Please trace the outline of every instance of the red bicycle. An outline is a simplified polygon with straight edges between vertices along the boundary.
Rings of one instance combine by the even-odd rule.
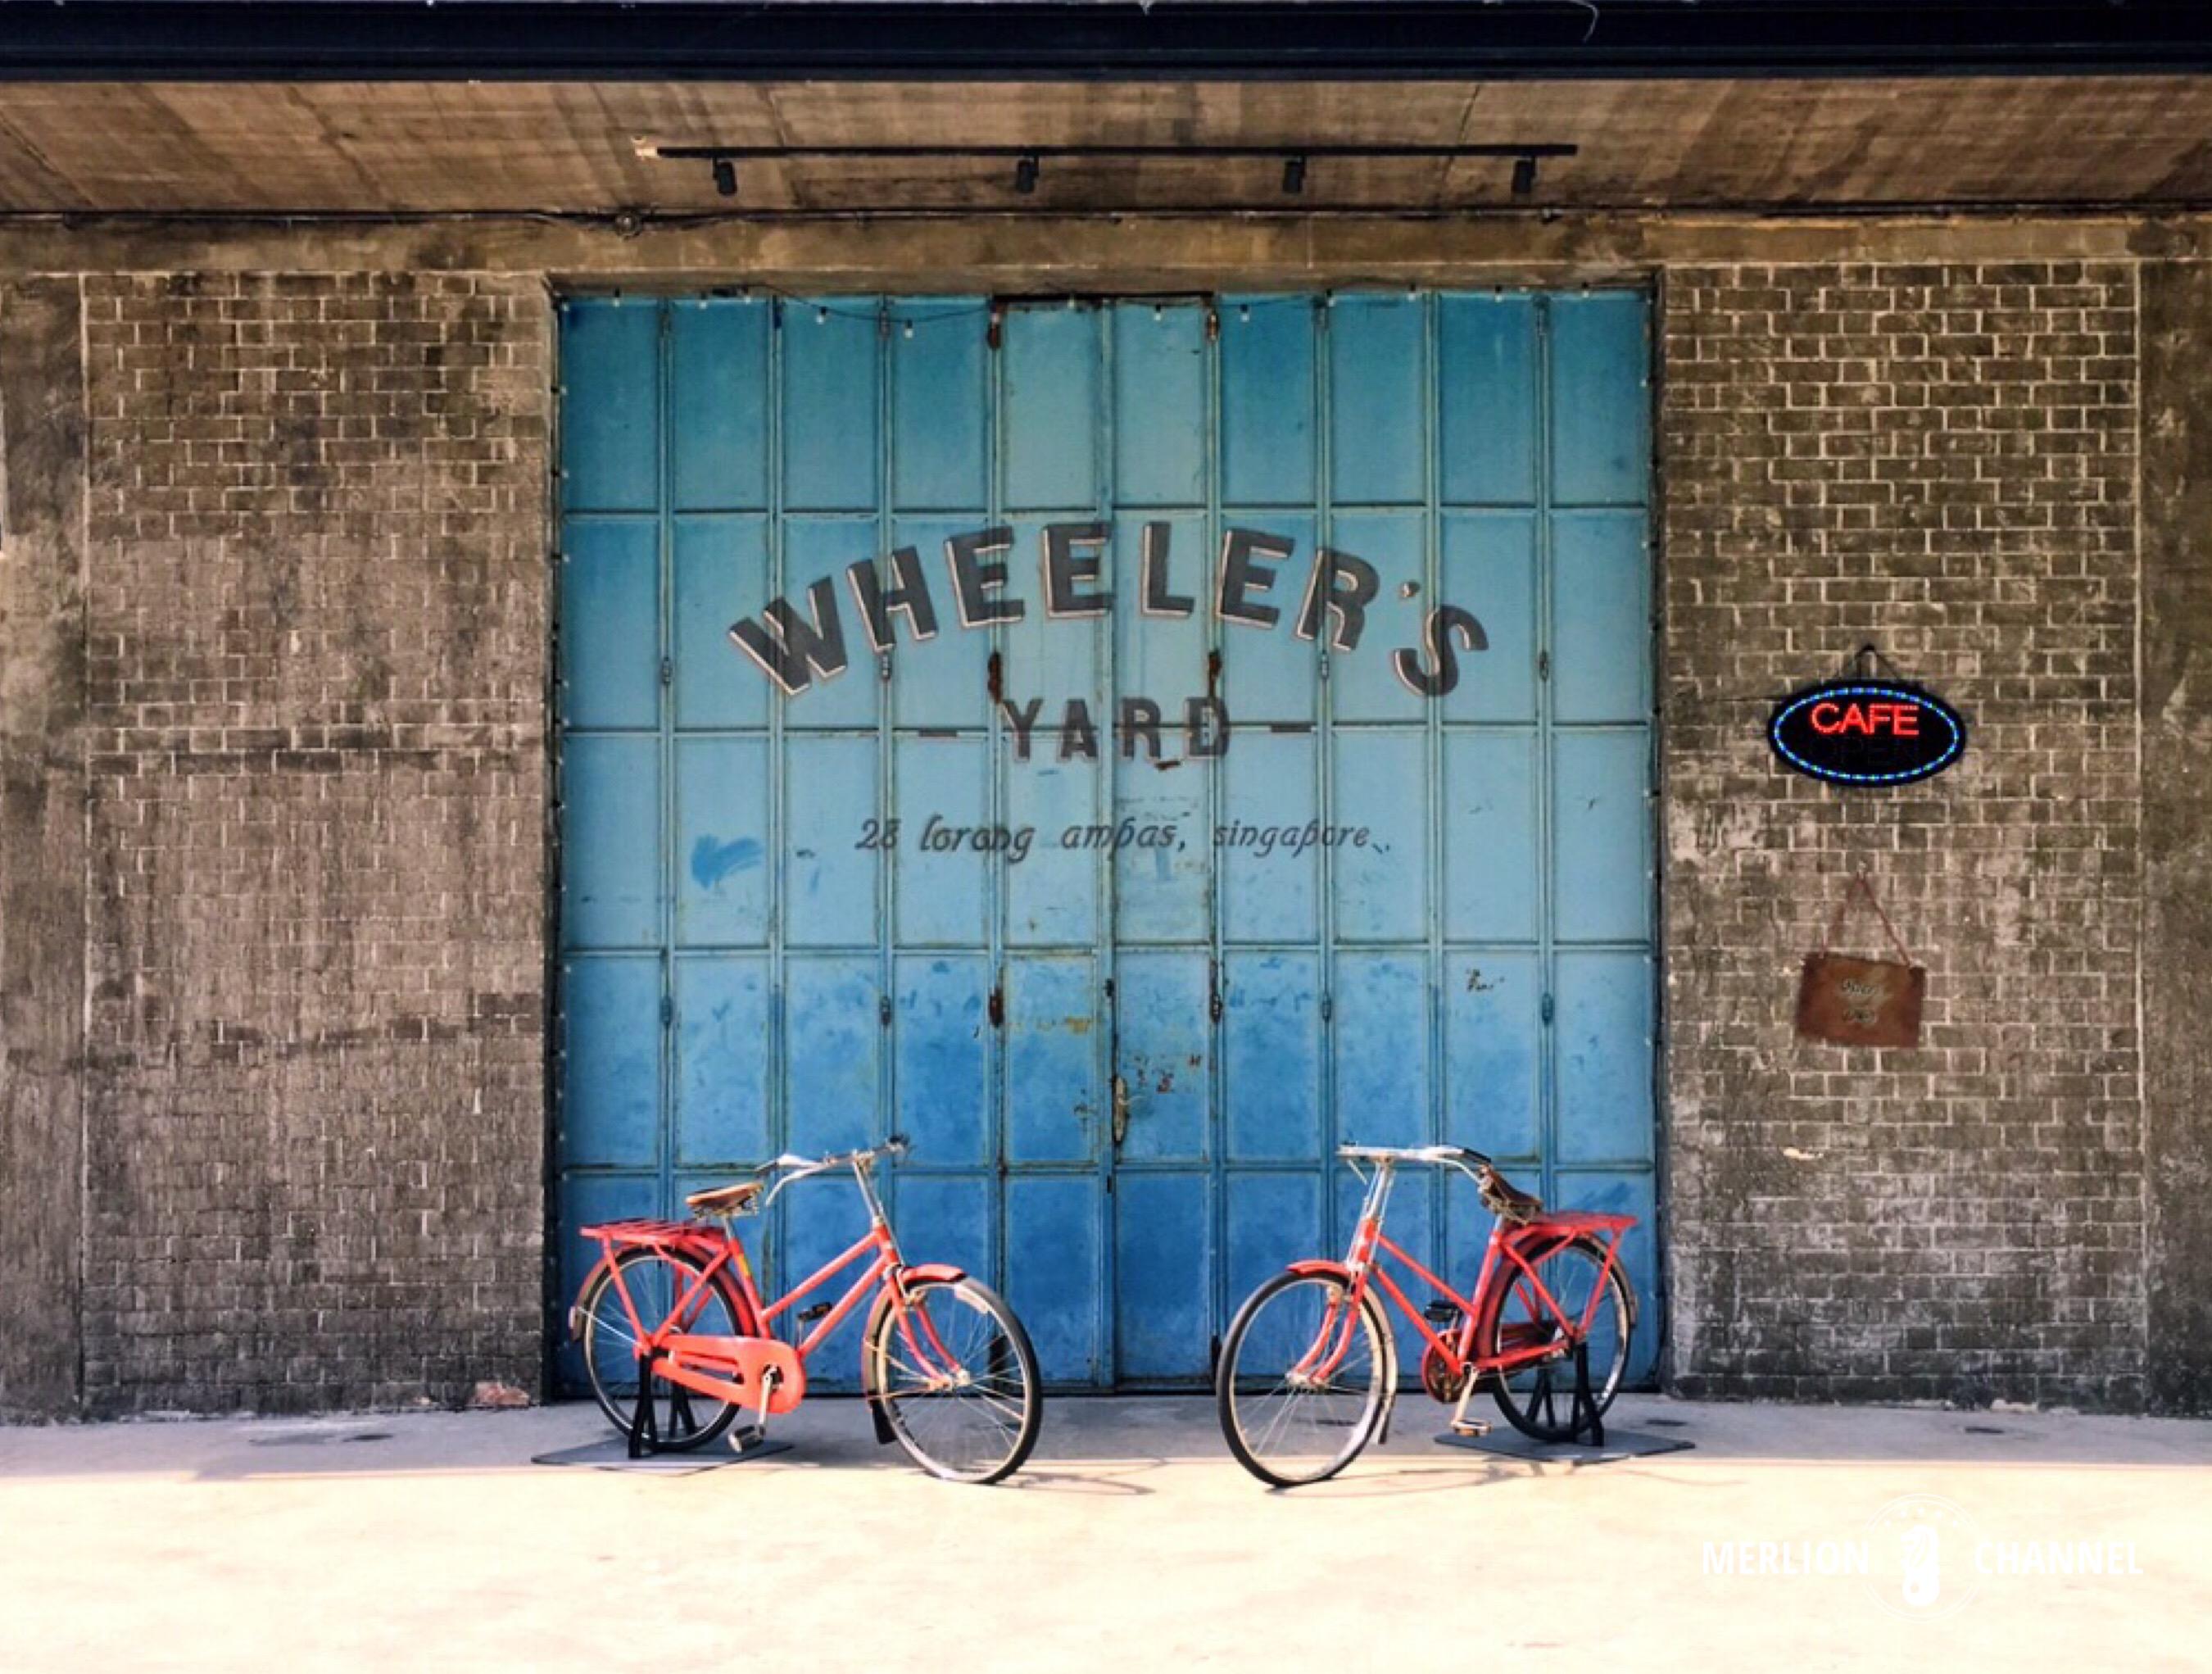
[[[904,1154],[906,1143],[896,1135],[884,1146],[813,1159],[784,1154],[747,1179],[686,1197],[696,1220],[629,1220],[582,1228],[604,1252],[583,1285],[569,1319],[599,1406],[629,1440],[632,1454],[703,1446],[748,1412],[751,1421],[732,1440],[741,1452],[763,1442],[768,1418],[795,1409],[806,1391],[805,1360],[872,1289],[876,1296],[861,1342],[861,1385],[880,1443],[897,1442],[922,1469],[947,1480],[989,1484],[1019,1469],[1036,1443],[1041,1420],[1041,1382],[1031,1343],[1015,1314],[996,1293],[954,1266],[904,1262],[872,1178],[878,1158]],[[870,1214],[866,1234],[771,1306],[764,1306],[734,1220],[765,1210],[788,1184],[829,1171],[849,1168]],[[775,1336],[771,1329],[800,1299],[865,1258],[866,1265],[835,1303],[823,1301],[793,1316],[812,1328],[796,1343]]]
[[[1350,1250],[1344,1261],[1299,1260],[1261,1285],[1240,1308],[1225,1337],[1215,1382],[1219,1419],[1231,1452],[1254,1476],[1283,1488],[1322,1481],[1344,1469],[1388,1424],[1400,1377],[1395,1342],[1381,1294],[1393,1300],[1425,1340],[1420,1380],[1429,1396],[1452,1407],[1451,1428],[1459,1434],[1482,1434],[1489,1426],[1465,1416],[1469,1398],[1486,1383],[1515,1427],[1547,1442],[1603,1435],[1600,1424],[1626,1368],[1636,1301],[1619,1258],[1620,1237],[1636,1222],[1631,1215],[1553,1211],[1508,1183],[1486,1155],[1454,1145],[1399,1149],[1347,1145],[1339,1150],[1367,1186]],[[1470,1177],[1495,1220],[1473,1293],[1462,1297],[1382,1231],[1395,1170],[1404,1163],[1451,1167]],[[1418,1310],[1382,1262],[1385,1251],[1440,1294]]]

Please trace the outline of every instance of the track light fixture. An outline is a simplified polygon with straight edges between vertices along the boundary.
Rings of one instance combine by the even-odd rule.
[[[1272,160],[1279,162],[1281,195],[1304,198],[1311,161],[1322,158],[1375,159],[1385,161],[1493,159],[1511,161],[1510,198],[1524,202],[1535,193],[1540,159],[1575,156],[1579,148],[1571,143],[1519,142],[1441,144],[1320,144],[1290,151],[1279,146],[1194,145],[1100,145],[1031,146],[885,145],[772,146],[665,144],[641,139],[636,145],[641,156],[672,160],[708,161],[715,189],[725,198],[737,196],[738,162],[787,162],[805,159],[914,161],[927,159],[1006,159],[1013,161],[1012,188],[1018,197],[1034,196],[1047,158],[1185,163]]]

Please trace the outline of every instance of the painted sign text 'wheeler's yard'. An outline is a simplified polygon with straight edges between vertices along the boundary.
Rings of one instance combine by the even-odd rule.
[[[846,673],[853,660],[836,575],[810,584],[803,612],[783,597],[730,628],[732,640],[787,697],[795,697]],[[906,634],[916,644],[937,638],[942,618],[919,549],[902,545],[884,560],[858,559],[844,573],[866,648],[879,655],[893,651],[902,617]],[[1317,550],[1291,624],[1293,635],[1346,654],[1358,649],[1382,581],[1367,560],[1324,546]],[[1099,585],[1112,529],[1105,521],[1047,523],[1040,535],[1041,607],[1047,619],[1079,621],[1111,615],[1114,594]],[[1008,594],[1012,532],[1003,525],[953,535],[944,545],[951,599],[962,630],[986,629],[1024,619],[1030,602]],[[1224,624],[1264,630],[1279,626],[1285,606],[1271,600],[1296,550],[1290,539],[1243,528],[1225,532],[1211,610]],[[1481,621],[1464,608],[1442,602],[1428,612],[1419,646],[1394,648],[1389,661],[1398,681],[1419,698],[1442,698],[1460,682],[1460,654],[1488,648]],[[1169,522],[1151,521],[1142,529],[1138,607],[1146,618],[1188,619],[1200,607],[1195,595],[1176,592]],[[1217,697],[1208,695],[1182,701],[1182,721],[1190,755],[1219,755],[1228,746],[1229,717]],[[1125,697],[1115,721],[1127,755],[1141,739],[1157,757],[1164,709],[1152,697]],[[1084,699],[1070,698],[1059,719],[1060,757],[1096,758],[1097,727]],[[1042,701],[1000,698],[1021,758],[1026,759]]]

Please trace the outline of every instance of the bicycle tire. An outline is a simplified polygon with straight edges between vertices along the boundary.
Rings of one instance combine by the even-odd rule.
[[[1606,1250],[1588,1237],[1564,1240],[1542,1252],[1533,1263],[1547,1288],[1569,1309],[1575,1305],[1560,1295],[1564,1285],[1544,1269],[1561,1257],[1572,1257],[1596,1264],[1612,1299],[1593,1319],[1593,1337],[1596,1337],[1598,1318],[1609,1314],[1617,1341],[1607,1365],[1590,1365],[1593,1404],[1600,1418],[1611,1406],[1624,1377],[1632,1341],[1635,1307],[1624,1269],[1617,1258],[1606,1267]],[[1527,1373],[1492,1373],[1492,1397],[1512,1427],[1535,1440],[1553,1443],[1570,1441],[1577,1435],[1573,1409],[1573,1362],[1571,1355],[1537,1365]],[[1486,1356],[1498,1352],[1502,1335],[1518,1322],[1506,1318],[1515,1287],[1503,1278],[1497,1299],[1486,1306],[1483,1328],[1479,1333],[1479,1352]],[[1516,1391],[1514,1380],[1526,1376],[1527,1388]]]
[[[1042,1422],[1042,1386],[1034,1348],[1017,1315],[994,1290],[971,1277],[912,1279],[904,1283],[909,1306],[902,1312],[886,1293],[875,1307],[864,1341],[864,1391],[893,1438],[921,1469],[942,1480],[981,1486],[998,1482],[1023,1466],[1036,1445]],[[941,1348],[948,1353],[965,1380],[934,1387],[935,1364],[927,1358]],[[927,1349],[899,1327],[919,1314],[928,1326]],[[948,1312],[940,1320],[934,1300],[941,1296],[969,1312],[965,1318]],[[955,1439],[955,1425],[974,1441],[963,1449]],[[988,1368],[979,1379],[969,1361],[983,1362]],[[1010,1428],[1005,1419],[1010,1403],[1015,1415]]]
[[[1228,1329],[1216,1373],[1217,1414],[1229,1450],[1248,1472],[1273,1488],[1293,1488],[1325,1481],[1344,1470],[1370,1442],[1384,1421],[1396,1380],[1395,1349],[1389,1323],[1372,1290],[1362,1295],[1361,1311],[1370,1360],[1366,1388],[1358,1417],[1342,1424],[1347,1434],[1343,1447],[1310,1470],[1292,1472],[1265,1460],[1249,1436],[1239,1408],[1238,1379],[1254,1330],[1270,1302],[1294,1287],[1314,1286],[1343,1295],[1344,1280],[1335,1274],[1285,1271],[1263,1282],[1244,1302]],[[1255,1370],[1250,1380],[1271,1385],[1264,1395],[1256,1388],[1250,1391],[1256,1417],[1259,1401],[1274,1397],[1282,1409],[1261,1433],[1262,1439],[1278,1433],[1291,1410],[1289,1403],[1312,1391],[1293,1390],[1285,1402],[1280,1393],[1281,1379]],[[1278,1333],[1293,1348],[1303,1329],[1309,1341],[1323,1327],[1305,1328],[1294,1306],[1291,1324]],[[1340,1421],[1325,1415],[1308,1421],[1318,1427],[1335,1427]],[[1324,1295],[1323,1308],[1333,1306]]]
[[[635,1342],[618,1293],[612,1292],[616,1269],[620,1269],[634,1304],[644,1308],[638,1292],[656,1296],[655,1284],[635,1269],[665,1264],[696,1277],[702,1269],[699,1263],[660,1248],[637,1246],[623,1250],[596,1268],[578,1296],[576,1336],[595,1402],[617,1432],[629,1433],[636,1403],[635,1378],[625,1390],[617,1375],[624,1358],[621,1348]],[[663,1398],[659,1451],[686,1452],[705,1446],[724,1433],[740,1411],[740,1405],[686,1390],[684,1402],[694,1410],[712,1406],[715,1410],[689,1434],[670,1434],[678,1405],[672,1397]],[[744,1335],[748,1312],[739,1294],[718,1275],[710,1283],[713,1302],[719,1302],[727,1316],[720,1321],[702,1315],[699,1322],[709,1335]],[[611,1333],[615,1339],[604,1356],[599,1350],[599,1337]],[[672,1294],[661,1310],[673,1306]],[[635,1366],[634,1350],[627,1359]]]

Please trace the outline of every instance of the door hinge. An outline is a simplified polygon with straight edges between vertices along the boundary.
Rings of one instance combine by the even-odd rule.
[[[1540,1012],[1541,1022],[1547,1026],[1553,1023],[1554,1016],[1554,1000],[1553,995],[1547,992],[1541,996]]]
[[[663,657],[659,661],[659,683],[664,688],[672,685],[673,668],[672,658]]]
[[[659,1000],[659,1019],[661,1026],[665,1028],[672,1026],[674,1016],[674,1007],[672,996],[665,994]]]
[[[987,688],[989,698],[995,704],[1003,699],[1003,663],[1001,652],[994,649],[989,654],[987,665]]]
[[[887,1028],[892,1026],[894,1013],[893,1001],[890,994],[886,992],[879,995],[879,1023],[881,1026]]]
[[[1223,1016],[1224,1007],[1220,980],[1218,961],[1209,961],[1209,1017],[1212,1021],[1218,1022]]]
[[[1549,677],[1551,663],[1548,651],[1540,651],[1537,661],[1537,673],[1540,680],[1547,680]]]
[[[1332,1020],[1334,1009],[1333,995],[1324,993],[1321,997],[1320,1007],[1320,1014],[1323,1022]]]
[[[994,1028],[1003,1028],[1005,1020],[1005,1007],[1003,981],[992,989],[988,997],[988,1016]]]

